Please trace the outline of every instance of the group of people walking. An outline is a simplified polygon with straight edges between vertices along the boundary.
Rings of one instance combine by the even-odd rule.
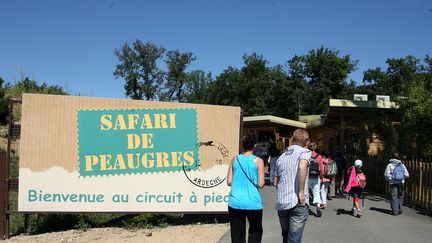
[[[283,242],[301,242],[303,232],[309,213],[309,204],[311,203],[317,207],[317,217],[322,216],[321,210],[327,206],[328,186],[333,179],[337,181],[335,190],[339,195],[343,190],[353,196],[353,215],[360,218],[362,214],[359,201],[366,183],[366,178],[361,160],[356,160],[353,166],[346,170],[346,162],[340,153],[337,153],[333,162],[326,153],[319,153],[315,143],[310,142],[309,133],[303,129],[296,129],[291,137],[289,146],[281,153],[276,153],[271,146],[269,151],[270,181],[277,189],[275,207],[277,211],[282,234]],[[263,212],[262,201],[259,190],[265,186],[264,160],[253,154],[255,143],[253,136],[247,135],[242,138],[243,153],[232,159],[228,170],[227,183],[231,188],[228,210],[229,211],[232,242],[246,242],[246,219],[249,223],[248,236],[248,242],[261,242],[263,233],[262,220]],[[392,201],[391,205],[393,212],[397,215],[402,213],[403,195],[403,182],[399,183],[400,176],[397,180],[394,175],[398,170],[400,160],[394,159],[388,166],[384,176],[390,181],[392,190]],[[401,167],[402,175],[405,180],[409,175],[405,166]],[[344,184],[345,174],[347,174],[348,181]],[[310,203],[310,193],[312,198]]]

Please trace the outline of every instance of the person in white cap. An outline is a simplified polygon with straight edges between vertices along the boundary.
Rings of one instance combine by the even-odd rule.
[[[363,164],[361,160],[357,159],[354,163],[354,166],[350,167],[347,172],[350,174],[349,181],[345,190],[346,192],[350,192],[350,194],[353,198],[353,216],[361,218],[360,217],[362,216],[362,212],[360,206],[359,199],[363,193],[363,189],[366,185],[366,178],[364,173],[362,170],[362,166]]]

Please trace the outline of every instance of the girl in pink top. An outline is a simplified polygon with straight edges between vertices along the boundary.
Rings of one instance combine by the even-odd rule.
[[[347,172],[350,176],[349,179],[345,192],[349,192],[353,198],[353,216],[361,218],[360,217],[362,216],[362,212],[360,206],[359,199],[362,195],[364,186],[365,186],[365,179],[362,185],[358,176],[358,175],[364,173],[362,169],[362,161],[358,159],[354,161],[354,166],[350,167]]]
[[[321,195],[321,199],[322,203],[321,208],[325,208],[327,205],[327,193],[329,185],[331,181],[331,179],[325,178],[324,175],[325,169],[324,169],[327,164],[329,164],[330,160],[329,159],[326,155],[327,155],[326,152],[323,151],[321,155],[322,156],[322,160],[320,172],[321,189],[320,191]]]
[[[322,216],[321,207],[321,182],[320,184],[323,166],[322,165],[322,159],[321,155],[320,155],[315,142],[311,142],[309,145],[309,149],[312,151],[311,156],[311,158],[315,158],[318,163],[320,172],[319,174],[315,176],[313,175],[309,175],[309,182],[313,197],[313,204],[316,205],[316,209],[317,211],[316,215],[317,217],[321,217]]]

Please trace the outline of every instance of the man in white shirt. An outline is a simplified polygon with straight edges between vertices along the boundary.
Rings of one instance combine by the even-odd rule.
[[[290,145],[284,153],[279,158],[276,163],[275,179],[274,184],[277,188],[276,209],[277,209],[283,237],[283,242],[301,242],[303,232],[309,213],[309,203],[307,199],[309,199],[308,180],[308,165],[311,155],[311,151],[307,149],[310,140],[308,131],[301,129],[296,129],[293,134],[290,141]]]

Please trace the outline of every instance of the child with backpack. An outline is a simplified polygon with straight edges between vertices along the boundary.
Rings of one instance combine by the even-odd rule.
[[[310,160],[309,161],[309,180],[310,188],[312,193],[311,194],[313,199],[312,203],[317,206],[316,207],[316,214],[317,218],[322,216],[321,207],[322,200],[321,202],[320,187],[321,189],[320,179],[322,163],[322,159],[321,155],[320,155],[315,142],[311,142],[308,149],[312,151]]]
[[[391,207],[393,215],[397,215],[402,214],[403,201],[404,187],[405,181],[409,176],[409,172],[405,166],[399,158],[399,153],[394,153],[395,158],[390,160],[386,168],[384,175],[386,180],[389,182],[391,191]]]
[[[323,209],[327,207],[327,197],[329,185],[331,181],[331,177],[327,177],[325,171],[326,173],[326,168],[328,168],[330,163],[330,159],[325,151],[322,151],[321,154],[322,159],[321,170],[320,178],[321,188],[320,192],[321,196],[321,203],[322,201],[321,208],[323,208]]]
[[[359,199],[362,195],[363,191],[363,189],[366,185],[366,177],[362,169],[362,161],[358,159],[354,161],[354,166],[350,167],[347,172],[348,173],[350,174],[348,183],[345,192],[349,192],[353,199],[353,216],[360,218],[362,216],[362,212],[360,206]]]

